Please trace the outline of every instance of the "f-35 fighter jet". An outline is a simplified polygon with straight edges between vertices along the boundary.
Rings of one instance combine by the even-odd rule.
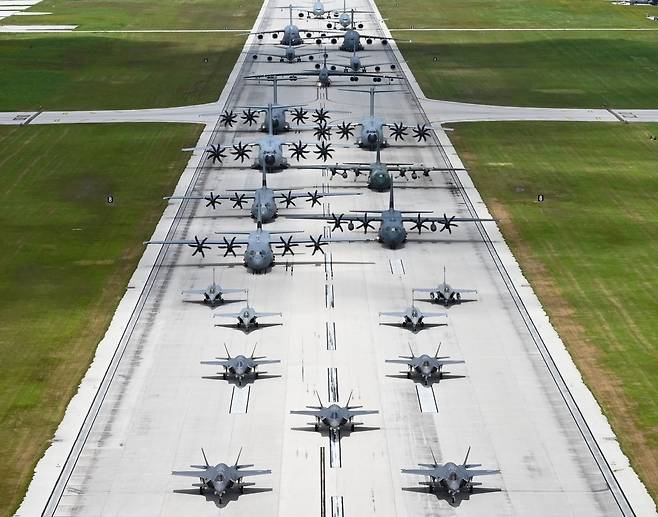
[[[237,319],[237,328],[242,329],[246,332],[248,332],[252,329],[258,327],[257,319],[260,318],[282,316],[282,312],[257,312],[252,306],[246,305],[241,311],[233,313],[214,313],[213,317]]]
[[[255,346],[250,356],[239,355],[232,357],[224,344],[227,357],[217,357],[216,360],[205,361],[201,361],[201,364],[208,365],[216,365],[224,368],[223,379],[232,378],[237,380],[239,386],[242,386],[243,380],[248,376],[258,377],[257,367],[261,365],[280,363],[280,360],[269,360],[264,356],[255,356]]]
[[[446,306],[461,302],[463,294],[472,293],[477,293],[477,289],[460,289],[451,287],[446,281],[446,270],[444,266],[443,271],[443,282],[436,287],[430,288],[414,288],[413,292],[426,292],[430,293],[430,298],[433,300]]]
[[[271,470],[243,470],[255,466],[252,464],[247,464],[241,465],[238,463],[242,449],[241,448],[234,466],[229,466],[222,462],[212,467],[208,462],[205,453],[202,447],[202,453],[205,465],[190,465],[195,471],[172,471],[172,475],[198,478],[202,481],[199,487],[199,493],[203,494],[205,490],[209,490],[218,496],[220,504],[225,493],[234,486],[238,488],[240,493],[244,493],[244,486],[242,482],[243,477],[271,474]]]
[[[418,464],[423,469],[401,469],[402,473],[423,476],[428,476],[430,479],[428,486],[429,492],[446,491],[453,504],[456,502],[457,495],[461,492],[466,492],[473,493],[475,487],[482,484],[478,482],[473,482],[473,478],[478,476],[498,474],[500,470],[494,470],[476,469],[481,464],[467,464],[470,451],[470,446],[465,458],[461,466],[451,462],[444,464],[438,464],[432,450],[433,464]]]
[[[213,267],[212,272],[212,283],[204,289],[187,289],[182,291],[182,295],[193,294],[201,294],[204,298],[204,303],[208,304],[212,307],[222,303],[224,294],[242,292],[248,293],[248,289],[238,288],[224,288],[215,282],[215,270]]]
[[[447,313],[441,312],[423,312],[413,304],[412,306],[402,311],[392,311],[380,312],[379,316],[399,318],[403,318],[402,326],[416,332],[424,327],[425,323],[424,319],[428,317],[447,317]]]
[[[354,417],[375,414],[379,414],[378,410],[361,410],[361,406],[349,406],[352,395],[351,393],[345,406],[334,403],[328,406],[324,406],[318,395],[319,406],[306,406],[307,410],[292,410],[290,414],[311,416],[317,418],[314,427],[317,432],[323,427],[328,429],[332,432],[338,432],[340,429],[348,426],[353,432],[356,424],[353,420]]]
[[[439,356],[440,343],[434,356],[423,354],[416,357],[410,347],[411,356],[399,356],[399,359],[388,359],[384,362],[398,364],[406,364],[409,369],[407,373],[407,378],[414,376],[421,377],[426,386],[434,379],[441,379],[443,374],[442,369],[443,365],[456,364],[463,364],[464,360],[452,360],[447,356]]]

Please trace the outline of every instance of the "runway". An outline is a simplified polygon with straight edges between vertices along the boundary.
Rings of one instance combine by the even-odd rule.
[[[131,310],[117,315],[109,334],[117,337],[114,349],[102,350],[108,366],[85,380],[85,389],[94,386],[94,400],[72,408],[84,421],[78,430],[67,427],[58,450],[66,461],[39,464],[35,481],[18,515],[92,516],[197,515],[361,516],[484,515],[491,516],[646,515],[650,506],[640,491],[626,496],[615,475],[633,476],[624,465],[609,466],[597,443],[600,421],[593,425],[581,413],[569,389],[581,397],[583,386],[565,383],[553,358],[545,321],[534,322],[526,299],[536,300],[530,289],[517,293],[519,271],[506,269],[509,259],[499,257],[497,249],[508,251],[493,223],[463,224],[451,234],[412,235],[403,248],[391,251],[374,242],[329,244],[325,260],[306,251],[283,259],[266,275],[252,275],[236,260],[213,249],[202,259],[188,248],[173,246],[147,250],[128,292]],[[431,177],[397,182],[396,208],[436,211],[436,215],[489,216],[466,175],[432,173]],[[249,288],[248,303],[260,311],[282,311],[283,325],[258,329],[249,334],[214,325],[211,308],[183,301],[181,290],[209,285],[213,264],[222,287]],[[450,308],[446,325],[412,332],[379,324],[378,311],[402,310],[411,303],[411,289],[439,284],[444,265],[451,285],[478,290],[477,300]],[[440,462],[460,462],[471,445],[470,461],[502,473],[477,479],[496,491],[466,496],[455,505],[426,491],[421,478],[400,474],[400,469],[431,461],[430,447]],[[253,220],[224,204],[214,212],[201,201],[170,205],[153,237],[185,239],[231,229],[253,230]],[[272,469],[272,475],[255,477],[243,495],[226,497],[221,503],[211,494],[199,495],[190,478],[173,477],[169,472],[202,462],[201,446],[211,462],[232,464],[242,446],[241,463],[255,463],[255,468]],[[333,121],[360,119],[367,114],[367,95],[340,90],[340,78],[325,93],[312,86],[279,86],[279,102],[329,108]],[[348,400],[380,414],[359,418],[365,430],[341,433],[339,441],[314,432],[307,417],[290,415],[288,411],[316,404],[315,391],[324,402]],[[257,342],[259,354],[283,361],[266,369],[271,377],[258,379],[244,392],[224,380],[204,378],[218,373],[200,362],[223,354],[224,342],[232,353],[248,354]],[[383,361],[408,353],[433,353],[440,341],[442,354],[466,361],[449,369],[459,378],[443,380],[428,390],[398,375],[400,369]],[[260,185],[257,171],[212,165],[204,160],[185,172],[179,191],[220,192]],[[303,66],[248,62],[219,100],[229,107],[268,103],[272,88],[242,79],[246,75]],[[428,121],[414,89],[404,82],[404,91],[376,95],[377,113],[388,122],[421,123]],[[416,144],[410,138],[382,151],[382,160],[421,163],[443,167],[454,164],[451,148]],[[268,176],[270,187],[329,184],[332,189],[359,188],[352,178],[331,180],[321,171],[288,170]],[[388,194],[362,189],[363,196],[333,198],[321,208],[325,213],[387,208]],[[217,126],[202,137],[223,145],[262,137],[240,125],[238,132]],[[320,222],[280,219],[266,227],[275,230],[302,230],[313,236],[326,232]],[[364,33],[385,31],[375,7],[364,0],[353,7],[376,12],[366,15]],[[372,161],[372,153],[355,148],[338,149],[332,161]],[[256,21],[259,30],[281,28],[281,20],[272,21],[266,8]],[[397,53],[375,44],[365,54],[397,61]],[[219,312],[239,310],[246,302],[244,295],[226,295],[227,300],[241,300],[213,310]],[[312,139],[312,131],[304,130],[282,139]],[[443,311],[426,301],[416,302],[425,311]],[[287,213],[311,211],[301,202]]]

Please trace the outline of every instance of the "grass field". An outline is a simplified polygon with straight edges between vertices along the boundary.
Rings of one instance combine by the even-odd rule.
[[[656,14],[658,8],[649,6],[637,7],[616,6],[605,0],[405,0],[376,0],[378,8],[388,19],[387,25],[391,28],[408,28],[412,26],[418,28],[587,28],[652,27],[651,22],[645,19],[646,14]],[[422,18],[417,14],[422,12]]]
[[[458,124],[451,137],[488,206],[499,221],[506,239],[579,367],[616,431],[624,450],[655,498],[658,493],[658,325],[658,177],[655,169],[658,141],[648,139],[650,134],[658,134],[658,126],[609,124],[527,123]],[[546,201],[540,204],[536,200],[537,193],[544,193]]]
[[[0,111],[37,110],[108,109],[162,107],[216,101],[240,53],[245,38],[228,35],[186,34],[61,35],[15,35],[0,37],[3,67],[0,77]]]
[[[37,460],[45,449],[84,373],[124,291],[143,249],[142,241],[149,237],[163,210],[162,196],[171,193],[189,157],[178,149],[196,143],[201,126],[141,124],[137,125],[107,125],[0,127],[2,186],[0,190],[0,215],[4,251],[0,256],[0,420],[0,515],[10,515],[19,503]],[[107,194],[115,195],[115,204],[106,204]]]
[[[157,2],[149,2],[145,0],[44,0],[30,9],[34,11],[53,13],[47,16],[29,17],[21,18],[20,24],[51,24],[78,25],[80,30],[202,29],[251,29],[254,20],[262,4],[261,0],[169,0]],[[12,23],[17,23],[15,17]]]

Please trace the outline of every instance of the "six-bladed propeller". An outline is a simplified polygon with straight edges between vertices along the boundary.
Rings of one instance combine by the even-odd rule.
[[[314,207],[316,204],[319,205],[321,204],[320,199],[324,196],[320,193],[319,193],[317,189],[313,192],[307,192],[308,197],[305,201],[311,203],[311,207]]]
[[[237,145],[233,145],[231,153],[234,157],[235,160],[240,159],[241,163],[246,159],[250,157],[251,150],[248,145],[244,145],[240,142],[238,142]]]
[[[333,213],[331,214],[333,226],[332,231],[340,230],[342,232],[344,231],[342,227],[344,214],[341,214],[337,216]]]
[[[364,212],[363,218],[359,221],[359,225],[357,229],[359,229],[363,228],[364,232],[364,234],[367,233],[367,230],[370,229],[374,230],[376,228],[371,224],[373,220],[368,218],[368,214]]]
[[[249,108],[248,109],[243,111],[242,119],[244,123],[248,123],[249,126],[253,126],[252,125],[257,123],[258,112],[254,111]]]
[[[445,213],[443,215],[443,220],[442,222],[443,226],[440,231],[442,232],[447,229],[451,235],[452,232],[452,227],[457,227],[459,226],[452,221],[455,219],[455,216],[451,216],[450,218],[447,217]]]
[[[205,206],[208,207],[212,206],[213,209],[215,209],[217,205],[221,204],[221,195],[218,194],[216,195],[211,191],[209,195],[204,198],[207,202]]]
[[[292,242],[293,237],[291,234],[286,241],[281,235],[279,238],[282,244],[275,246],[279,249],[283,249],[282,256],[286,256],[286,253],[290,253],[292,255],[296,254],[292,248],[298,246],[298,243]]]
[[[227,149],[220,146],[211,144],[208,153],[207,159],[212,159],[213,164],[218,160],[221,164],[226,156],[224,152]]]
[[[411,227],[411,231],[413,231],[417,229],[419,235],[420,233],[421,235],[422,230],[427,230],[429,229],[426,225],[427,220],[422,218],[420,212],[414,222],[414,223]]]
[[[224,125],[224,127],[232,127],[233,125],[237,120],[237,114],[235,114],[235,112],[231,110],[232,111],[225,110],[220,117],[220,123]]]
[[[193,257],[198,253],[200,253],[204,259],[205,258],[205,254],[204,250],[212,248],[204,243],[208,240],[207,236],[200,241],[197,236],[194,237],[195,243],[193,244],[188,244],[189,247],[196,248],[192,254]]]
[[[319,251],[324,255],[325,253],[322,247],[328,244],[328,242],[323,242],[322,239],[322,235],[319,235],[316,240],[313,236],[309,236],[309,237],[312,242],[312,244],[308,244],[304,246],[308,248],[313,247],[312,256],[318,251]]]
[[[235,244],[236,237],[232,237],[230,241],[225,237],[223,237],[224,244],[223,247],[225,247],[224,257],[228,256],[229,253],[236,257],[236,254],[235,249],[238,249],[242,247],[240,244]]]
[[[294,202],[295,197],[290,190],[287,194],[283,193],[282,196],[283,196],[283,200],[279,201],[281,203],[285,203],[285,207],[288,208],[291,206],[296,206],[295,201]]]
[[[238,208],[243,208],[243,204],[247,203],[246,202],[246,194],[244,193],[238,193],[236,192],[230,199],[230,201],[234,201],[233,208],[240,207]]]

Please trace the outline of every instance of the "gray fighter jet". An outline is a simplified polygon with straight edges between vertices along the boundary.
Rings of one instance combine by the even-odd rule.
[[[452,228],[458,226],[455,222],[475,222],[492,221],[493,219],[470,218],[451,216],[449,219],[445,213],[442,217],[432,217],[427,215],[432,211],[404,210],[396,210],[394,203],[394,188],[391,182],[389,206],[388,210],[355,210],[353,214],[341,214],[337,215],[333,213],[328,216],[316,214],[293,214],[287,217],[294,219],[321,219],[333,224],[332,232],[337,230],[344,231],[342,224],[347,224],[348,230],[363,229],[365,234],[370,229],[375,229],[371,223],[379,221],[378,240],[385,246],[394,249],[403,244],[407,238],[407,231],[403,223],[413,223],[410,229],[421,234],[423,230],[437,231],[437,224],[442,225],[440,232],[447,230],[452,234]]]
[[[254,346],[252,353],[248,358],[243,355],[231,356],[225,344],[224,346],[226,351],[227,357],[217,357],[216,360],[205,361],[201,361],[201,364],[208,365],[214,365],[223,367],[224,371],[222,375],[224,379],[233,378],[237,380],[239,386],[242,386],[243,380],[249,376],[258,377],[257,367],[261,365],[281,363],[281,360],[269,360],[264,356],[254,356],[256,347]]]
[[[430,356],[426,354],[422,354],[419,356],[415,356],[410,346],[411,356],[399,356],[399,359],[388,359],[384,362],[398,364],[406,364],[408,367],[407,378],[412,378],[412,376],[417,376],[421,378],[426,386],[434,379],[440,380],[443,375],[442,366],[452,364],[463,364],[464,360],[452,360],[447,356],[439,356],[440,343],[434,356]]]
[[[465,458],[461,466],[451,462],[444,464],[438,464],[432,450],[433,464],[418,464],[423,469],[402,469],[401,472],[406,474],[426,476],[430,479],[428,485],[429,492],[433,492],[446,491],[452,502],[454,504],[459,493],[464,492],[473,493],[475,487],[482,484],[478,482],[473,482],[473,478],[477,476],[499,474],[500,470],[488,470],[475,468],[482,466],[479,464],[467,464],[470,451],[470,446]]]
[[[223,295],[229,293],[234,293],[243,292],[248,293],[248,289],[238,288],[224,288],[215,282],[215,270],[213,267],[212,272],[212,284],[203,289],[187,289],[182,291],[183,295],[195,294],[196,295],[203,295],[204,303],[208,304],[212,307],[219,304],[223,303]]]
[[[412,332],[416,332],[425,326],[425,318],[432,317],[448,317],[447,313],[441,312],[422,312],[419,308],[412,304],[412,306],[402,311],[393,311],[379,312],[379,316],[399,318],[403,318],[402,327],[409,328]]]
[[[477,293],[477,289],[460,289],[451,287],[446,281],[446,270],[444,266],[443,271],[443,282],[436,287],[430,288],[414,288],[413,292],[426,292],[430,293],[430,298],[433,300],[446,306],[451,304],[460,303],[462,300],[462,295],[469,293]]]
[[[220,463],[214,466],[209,465],[204,449],[201,449],[205,464],[203,465],[191,465],[191,468],[197,469],[192,471],[172,471],[172,475],[198,478],[202,481],[199,487],[199,493],[203,494],[205,490],[209,490],[213,493],[218,496],[220,504],[225,493],[234,486],[238,488],[240,493],[244,493],[244,486],[242,483],[242,478],[253,476],[271,474],[271,470],[244,470],[255,465],[249,464],[241,465],[238,463],[242,450],[241,448],[234,466],[229,466],[224,463]]]
[[[298,231],[266,231],[262,229],[262,222],[259,218],[256,231],[246,232],[242,231],[224,232],[222,239],[211,239],[207,237],[200,239],[196,236],[191,240],[163,240],[145,241],[145,245],[184,245],[194,249],[192,257],[198,253],[205,258],[205,250],[209,250],[213,244],[224,250],[224,258],[230,254],[237,257],[235,250],[245,246],[244,259],[245,266],[257,273],[265,272],[274,265],[275,256],[271,240],[271,235],[288,234],[288,239],[279,236],[280,244],[274,246],[277,250],[282,250],[282,257],[287,254],[294,255],[293,248],[302,245],[308,248],[313,248],[312,256],[319,251],[324,255],[322,247],[328,244],[321,235],[315,238],[293,241],[293,233],[302,233]],[[237,239],[236,235],[247,235],[247,239]],[[233,235],[230,239],[226,237]]]
[[[331,172],[330,180],[337,174],[347,179],[349,171],[354,172],[356,180],[361,174],[367,173],[367,185],[370,189],[381,192],[391,189],[392,179],[392,172],[398,172],[398,177],[406,179],[408,174],[414,180],[418,178],[419,172],[425,177],[429,177],[430,173],[435,171],[450,172],[463,169],[443,168],[418,164],[393,162],[382,163],[381,159],[379,146],[377,146],[375,162],[370,163],[358,162],[345,162],[341,164],[330,165],[325,168]]]
[[[282,312],[257,312],[252,306],[246,305],[241,311],[233,313],[214,313],[213,317],[237,319],[236,327],[245,331],[245,332],[249,332],[250,330],[259,326],[257,319],[260,318],[282,316]]]
[[[224,199],[233,202],[233,207],[242,209],[244,204],[249,200],[253,200],[250,210],[252,218],[259,219],[264,223],[272,222],[278,215],[278,204],[285,204],[285,209],[295,205],[295,200],[303,198],[310,206],[321,205],[321,199],[328,197],[354,195],[361,195],[357,192],[328,192],[322,187],[312,187],[305,191],[301,191],[290,188],[278,188],[272,189],[267,186],[266,168],[262,170],[262,186],[254,190],[237,189],[232,196],[215,194],[211,192],[205,195],[173,196],[166,197],[165,199],[181,200],[207,200],[206,206],[215,209]]]
[[[349,427],[353,432],[357,423],[353,422],[353,417],[375,414],[379,414],[378,410],[361,410],[361,406],[349,406],[352,395],[351,393],[345,406],[341,406],[335,403],[325,407],[320,399],[318,394],[318,400],[321,406],[306,406],[307,410],[292,410],[290,414],[311,416],[317,418],[314,427],[317,432],[323,427],[332,432],[339,432],[343,427]]]

